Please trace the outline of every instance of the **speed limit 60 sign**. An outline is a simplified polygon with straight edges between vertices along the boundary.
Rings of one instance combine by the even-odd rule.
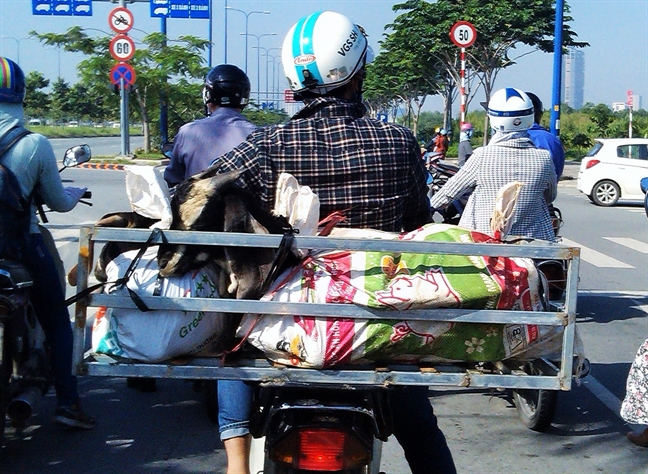
[[[111,40],[109,45],[110,53],[115,60],[120,61],[126,61],[130,60],[133,56],[135,51],[135,45],[133,40],[128,36],[124,34],[118,34]]]
[[[470,23],[466,21],[458,21],[452,26],[450,33],[450,37],[454,44],[459,47],[467,47],[473,44],[476,39],[477,34],[474,26]]]

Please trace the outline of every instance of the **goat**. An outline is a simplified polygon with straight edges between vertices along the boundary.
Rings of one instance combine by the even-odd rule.
[[[178,184],[171,202],[172,216],[171,229],[176,230],[274,234],[282,234],[290,230],[291,226],[285,218],[262,208],[251,195],[233,184],[243,171],[234,171],[217,175],[216,169],[210,169],[205,172],[188,179]],[[240,299],[258,299],[261,295],[263,283],[271,270],[275,255],[275,250],[266,248],[220,247],[213,246],[203,247],[177,244],[163,244],[159,246],[158,261],[160,276],[180,275],[207,262],[215,262],[229,278],[225,293]],[[297,261],[287,260],[286,266]]]
[[[158,221],[140,215],[134,212],[115,212],[104,215],[94,226],[103,227],[132,228],[148,228]],[[107,264],[120,254],[127,251],[141,248],[142,244],[134,243],[112,241],[106,243],[103,247],[97,260],[95,267],[94,274],[98,281],[102,282],[106,282],[107,278],[105,270]],[[76,286],[77,282],[77,264],[68,273],[67,278],[70,286]]]

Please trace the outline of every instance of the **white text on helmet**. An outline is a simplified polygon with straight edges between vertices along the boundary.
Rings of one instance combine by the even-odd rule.
[[[346,53],[352,49],[359,36],[358,32],[354,30],[352,30],[349,36],[349,37],[344,43],[338,51],[338,53],[342,56],[346,56]]]

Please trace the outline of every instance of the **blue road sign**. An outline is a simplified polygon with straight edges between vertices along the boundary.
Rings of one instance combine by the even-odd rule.
[[[136,80],[136,74],[133,68],[130,64],[123,62],[117,62],[113,67],[110,72],[110,79],[113,84],[120,84],[123,78],[124,83],[130,85],[134,85]]]
[[[92,4],[91,0],[32,0],[32,11],[33,15],[46,15],[69,16],[92,16]]]
[[[196,19],[209,19],[209,8],[210,4],[209,0],[150,0],[150,7],[151,17],[189,18]]]

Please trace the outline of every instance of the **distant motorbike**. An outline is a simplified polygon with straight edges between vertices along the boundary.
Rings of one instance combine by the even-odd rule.
[[[428,182],[428,198],[431,199],[447,182],[451,177],[455,175],[460,168],[458,166],[444,162],[442,153],[429,153],[424,156],[429,175]],[[445,209],[438,211],[444,223],[457,225],[460,219],[470,193],[467,193],[450,203]]]
[[[42,330],[30,301],[30,292],[34,282],[27,268],[20,262],[7,259],[0,259],[0,447],[4,439],[5,425],[7,417],[11,420],[12,426],[23,428],[35,411],[42,396],[47,393],[53,382],[49,364],[49,350]],[[66,151],[61,170],[86,162],[91,158],[90,148],[86,145],[71,147]],[[38,199],[35,199],[42,222],[47,222],[46,215]],[[84,197],[88,198],[92,196],[88,191]]]

